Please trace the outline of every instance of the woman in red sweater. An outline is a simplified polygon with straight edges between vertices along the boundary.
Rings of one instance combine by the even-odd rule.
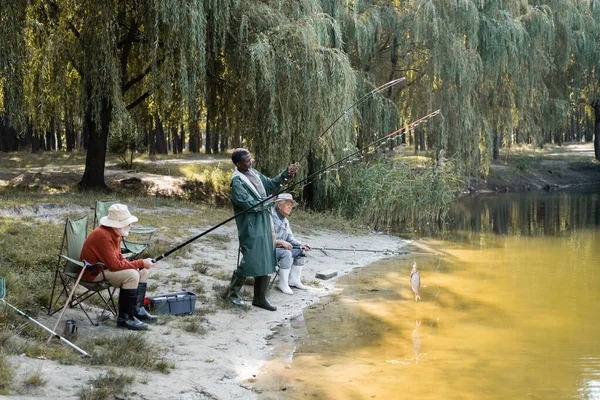
[[[141,260],[129,261],[122,256],[120,243],[123,236],[127,236],[132,224],[138,221],[136,217],[131,215],[126,205],[114,204],[109,209],[108,215],[102,218],[98,227],[92,231],[85,241],[81,253],[80,260],[92,264],[104,264],[88,266],[82,277],[82,281],[93,282],[108,280],[113,287],[120,287],[117,326],[133,330],[147,330],[147,325],[139,320],[153,321],[157,319],[146,311],[143,302],[147,287],[148,271],[154,264],[151,258]]]

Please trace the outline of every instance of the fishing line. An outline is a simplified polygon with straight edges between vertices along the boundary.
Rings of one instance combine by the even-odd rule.
[[[392,254],[397,254],[404,255],[408,254],[421,255],[439,255],[436,253],[423,252],[401,251],[397,251],[386,249],[370,249],[348,248],[338,248],[320,247],[316,247],[310,246],[310,250],[331,251],[340,251],[363,252],[370,252]],[[300,246],[292,246],[293,249],[299,249],[304,250],[304,247]],[[284,248],[279,246],[278,248]]]
[[[366,94],[351,105],[342,112],[321,134],[316,138],[317,140],[321,138],[342,118],[347,115],[348,111],[358,106],[368,99],[373,96],[377,93],[393,86],[407,79],[405,77],[401,77],[387,82],[380,86],[375,88]],[[310,150],[315,142],[315,140],[312,140],[307,147],[309,149],[308,153],[304,154],[299,160],[303,160],[310,152]]]
[[[400,134],[404,134],[422,123],[426,122],[431,118],[439,114],[441,110],[439,109],[417,120],[416,120],[393,132],[381,138],[329,165],[301,180],[292,184],[277,192],[268,196],[256,204],[238,213],[192,238],[155,258],[153,261],[156,262],[166,257],[185,246],[240,216],[253,209],[276,197],[278,192],[287,192],[302,183],[307,182],[320,174],[333,167],[345,162],[357,154],[375,145],[393,138]]]

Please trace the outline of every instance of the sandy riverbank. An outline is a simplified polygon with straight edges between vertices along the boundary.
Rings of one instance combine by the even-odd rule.
[[[169,317],[167,324],[153,325],[150,331],[143,333],[149,340],[163,350],[163,358],[177,366],[170,374],[134,370],[126,368],[112,368],[118,372],[137,376],[135,382],[121,398],[130,399],[254,399],[257,395],[243,385],[243,381],[257,374],[267,357],[270,350],[266,339],[277,325],[302,313],[303,308],[332,293],[337,278],[325,281],[314,278],[317,271],[337,271],[338,278],[357,268],[362,268],[388,255],[374,252],[327,252],[315,250],[309,254],[303,276],[304,283],[312,286],[309,291],[296,290],[294,295],[286,295],[273,288],[269,296],[272,303],[278,306],[277,311],[271,312],[253,307],[243,310],[239,309],[221,308],[207,315],[201,326],[206,329],[205,335],[182,330],[182,317]],[[210,263],[210,272],[202,276],[206,293],[198,297],[196,308],[215,306],[215,286],[227,284],[224,280],[213,276],[229,276],[236,262],[237,243],[235,226],[226,225],[219,230],[219,241],[199,241],[192,244],[187,258],[169,257],[160,262],[150,276],[149,285],[159,288],[148,294],[155,295],[175,292],[186,288],[180,283],[171,283],[176,275],[179,282],[194,274],[193,266],[199,263]],[[69,365],[61,365],[51,360],[33,359],[23,356],[10,356],[9,360],[16,370],[18,382],[35,372],[48,381],[44,386],[32,389],[25,389],[10,398],[29,399],[75,399],[79,390],[89,386],[88,381],[106,373],[110,368]],[[321,230],[308,236],[295,234],[298,238],[318,247],[345,247],[397,250],[407,243],[397,238],[375,233],[356,236]],[[97,327],[91,325],[80,310],[74,309],[67,312],[67,317],[77,321],[80,337],[92,337],[125,335],[130,332],[116,329],[114,320],[107,320]],[[38,319],[49,327],[54,326],[57,316],[51,317],[41,314]],[[252,286],[245,286],[245,299],[251,300]],[[202,226],[190,230],[190,237],[202,231]],[[139,215],[143,210],[136,210]]]

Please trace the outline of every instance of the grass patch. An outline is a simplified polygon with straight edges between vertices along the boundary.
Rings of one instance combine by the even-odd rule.
[[[15,375],[15,372],[11,365],[10,366],[8,362],[4,350],[0,350],[0,394],[4,395],[8,395],[9,393],[10,386],[12,382]]]
[[[219,270],[215,272],[208,275],[216,279],[224,281],[228,281],[232,278],[231,277],[232,272],[230,271],[223,270]]]
[[[20,168],[25,169],[58,167],[73,166],[80,167],[85,165],[86,155],[86,151],[58,152],[40,152],[32,154],[31,151],[17,151],[19,152],[4,153],[0,159],[0,168],[5,169],[11,169]],[[107,163],[118,159],[107,156]]]
[[[201,323],[204,321],[206,313],[198,313],[198,309],[195,314],[191,316],[187,317],[182,320],[180,324],[182,329],[187,332],[196,334],[201,335],[205,335],[208,329]]]
[[[203,275],[208,275],[208,271],[212,268],[218,267],[214,264],[206,261],[200,260],[197,263],[192,266],[192,269],[197,272]]]
[[[157,370],[163,372],[169,368],[163,360],[159,359],[160,351],[155,347],[140,333],[131,333],[126,335],[107,338],[91,339],[81,343],[82,348],[94,348],[91,352],[92,357],[90,361],[91,365],[103,365],[123,367],[130,367],[142,370]]]
[[[376,228],[396,227],[401,226],[405,229],[421,226],[444,219],[451,205],[455,202],[458,191],[463,187],[463,183],[456,174],[452,160],[446,161],[442,169],[430,163],[424,167],[413,167],[405,162],[395,162],[388,158],[381,158],[346,169],[340,174],[343,185],[339,185],[329,201],[330,206],[349,219],[358,219]]]
[[[520,171],[524,172],[528,170],[532,167],[532,160],[527,158],[519,158],[515,160],[514,164],[516,169]]]
[[[27,373],[23,382],[26,387],[26,388],[41,387],[46,385],[47,384],[47,380],[41,375],[40,371],[34,371],[36,372]]]
[[[135,380],[134,376],[115,372],[111,370],[105,374],[101,375],[96,378],[89,381],[90,388],[83,388],[77,393],[80,400],[108,400],[118,398],[120,398],[120,394],[124,393],[126,386],[132,384]]]

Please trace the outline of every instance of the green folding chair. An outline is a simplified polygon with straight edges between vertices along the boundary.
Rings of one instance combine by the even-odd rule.
[[[112,287],[109,282],[105,280],[98,282],[86,282],[78,280],[79,269],[85,267],[84,263],[79,260],[84,241],[87,237],[88,215],[75,220],[67,218],[55,272],[54,281],[47,314],[52,315],[60,311],[65,307],[80,307],[90,322],[97,326],[103,315],[107,310],[117,316],[113,295],[116,288]],[[98,297],[104,307],[97,320],[93,322],[83,303],[94,296]]]
[[[124,257],[130,260],[139,259],[145,250],[149,249],[149,243],[152,236],[156,229],[152,227],[144,228],[137,228],[130,228],[130,236],[140,239],[135,241],[122,239],[121,244],[121,251]],[[120,202],[117,200],[98,200],[95,204],[94,224],[93,228],[99,226],[101,218],[107,216],[109,207]]]

